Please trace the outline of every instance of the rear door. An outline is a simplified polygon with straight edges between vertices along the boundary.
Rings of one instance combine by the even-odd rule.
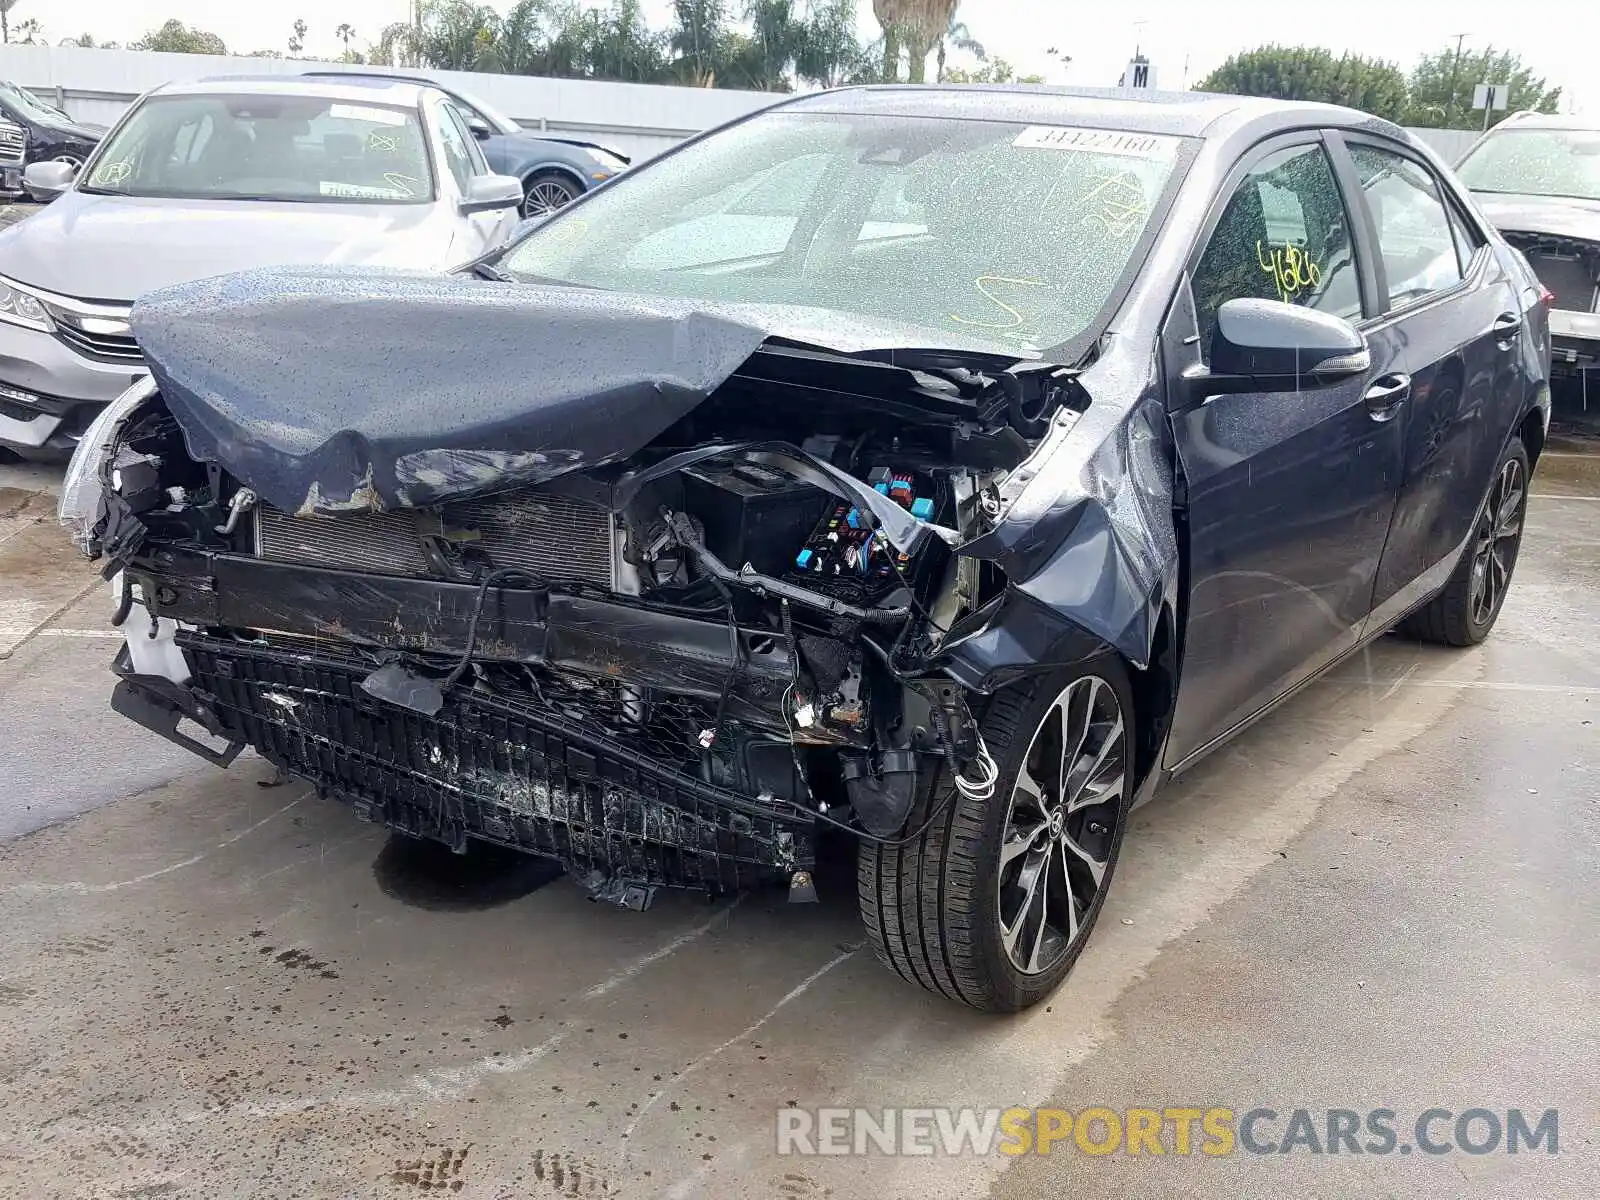
[[[1355,644],[1370,609],[1374,582],[1401,478],[1401,441],[1392,382],[1375,373],[1329,386],[1273,393],[1186,397],[1171,419],[1186,490],[1181,509],[1189,552],[1189,604],[1182,673],[1167,764],[1177,766]],[[1191,268],[1193,315],[1185,318],[1182,294],[1163,338],[1169,365],[1176,345],[1208,353],[1217,310],[1226,299],[1256,297],[1312,307],[1362,324],[1377,309],[1373,277],[1342,196],[1329,146],[1321,134],[1313,131],[1267,142],[1243,159],[1221,192]]]
[[[1388,626],[1445,583],[1462,551],[1501,449],[1533,382],[1522,375],[1521,338],[1526,317],[1522,283],[1507,272],[1474,219],[1422,156],[1397,142],[1374,136],[1346,134],[1352,203],[1378,251],[1372,258],[1384,312],[1366,331],[1376,371],[1405,382],[1409,395],[1396,420],[1404,439],[1404,478],[1375,586],[1371,631]]]

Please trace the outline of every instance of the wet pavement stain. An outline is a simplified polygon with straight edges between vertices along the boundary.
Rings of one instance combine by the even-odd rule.
[[[465,854],[456,854],[442,845],[397,834],[391,836],[373,863],[373,876],[384,893],[406,904],[423,909],[441,911],[490,909],[517,901],[564,875],[559,863],[482,843],[472,843]]]

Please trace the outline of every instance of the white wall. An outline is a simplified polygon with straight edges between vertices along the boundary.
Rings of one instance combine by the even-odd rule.
[[[1411,132],[1425,142],[1447,162],[1453,165],[1457,163],[1480,135],[1477,131],[1424,128],[1411,128]]]
[[[768,93],[442,71],[424,73],[479,97],[531,129],[596,141],[638,159],[659,152],[686,136],[772,103],[777,97]],[[13,44],[0,46],[0,76],[33,91],[79,119],[110,125],[136,96],[161,83],[223,75],[295,74],[307,70],[338,70],[340,64],[281,59],[156,53]]]
[[[481,98],[533,130],[596,141],[636,159],[657,153],[691,134],[770,104],[779,97],[767,93],[444,71],[421,73]],[[340,64],[298,60],[157,53],[0,44],[0,77],[28,88],[82,120],[111,125],[134,97],[163,82],[242,74],[294,74],[308,69],[337,70]],[[1449,162],[1456,162],[1478,135],[1470,131],[1413,129]]]

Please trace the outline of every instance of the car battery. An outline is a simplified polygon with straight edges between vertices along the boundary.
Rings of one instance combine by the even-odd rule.
[[[763,574],[780,575],[793,557],[793,547],[819,519],[819,515],[831,498],[827,494],[776,469],[757,463],[720,464],[712,461],[682,471],[686,509],[703,522],[706,547],[730,568],[737,570],[747,563]]]

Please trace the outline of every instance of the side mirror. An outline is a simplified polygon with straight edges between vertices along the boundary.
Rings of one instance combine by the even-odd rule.
[[[55,161],[43,161],[28,165],[24,171],[23,186],[32,198],[41,202],[47,202],[64,192],[71,185],[76,173],[76,167],[70,163]]]
[[[1195,378],[1195,384],[1209,394],[1281,391],[1323,386],[1366,374],[1371,368],[1371,356],[1364,336],[1349,322],[1337,316],[1273,300],[1242,298],[1224,302],[1217,311],[1217,328],[1211,345],[1209,371]]]
[[[479,141],[485,140],[494,134],[494,130],[483,116],[471,115],[466,118],[467,129]]]
[[[467,192],[459,204],[459,211],[464,214],[495,210],[519,206],[523,200],[522,184],[516,177],[503,175],[473,176],[469,184]]]

